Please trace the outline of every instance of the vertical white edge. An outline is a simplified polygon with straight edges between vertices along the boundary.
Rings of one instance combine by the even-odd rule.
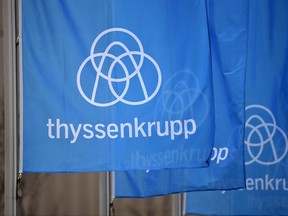
[[[22,54],[22,0],[18,0],[18,34],[19,40],[17,61],[18,63],[18,69],[17,67],[19,78],[19,85],[18,83],[19,89],[19,173],[23,173],[23,73]]]
[[[4,33],[3,37],[4,43],[4,101],[5,116],[4,118],[5,124],[5,136],[4,143],[5,141],[4,164],[5,173],[4,178],[4,215],[10,216],[11,215],[16,215],[16,190],[17,168],[17,103],[16,60],[16,0],[4,0],[3,3],[3,29]]]
[[[110,177],[110,195],[111,199],[115,199],[115,171],[112,171]]]
[[[181,216],[182,214],[182,197],[181,193],[176,193],[178,194],[173,194],[172,197],[172,215],[175,216]]]
[[[186,201],[187,197],[187,193],[183,193],[183,197],[182,201],[183,199],[182,204],[183,202],[182,214],[185,215],[186,213],[186,205],[187,205]]]

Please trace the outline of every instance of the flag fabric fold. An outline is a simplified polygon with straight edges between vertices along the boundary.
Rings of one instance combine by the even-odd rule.
[[[244,160],[243,156],[244,152],[244,132],[245,80],[248,22],[248,1],[218,1],[200,1],[205,11],[209,28],[209,40],[210,46],[213,77],[214,100],[215,106],[215,137],[213,150],[210,157],[210,165],[206,168],[134,171],[115,172],[115,197],[147,197],[188,191],[209,190],[225,190],[241,188],[245,187]],[[192,8],[186,7],[181,3],[183,12],[184,11],[197,12]],[[186,20],[188,27],[190,22],[199,22],[194,19]],[[197,10],[200,14],[205,12]]]
[[[288,2],[284,0],[256,0],[254,1],[249,1],[249,24],[246,81],[246,104],[245,113],[246,117],[245,130],[245,141],[246,189],[242,190],[215,192],[192,192],[187,194],[186,205],[186,213],[197,214],[234,215],[288,215],[287,196],[288,185],[287,187],[288,140],[287,138],[288,132],[288,107],[287,103],[288,93],[288,89],[287,85],[288,79],[287,65],[288,47],[288,17],[287,13],[288,7]]]

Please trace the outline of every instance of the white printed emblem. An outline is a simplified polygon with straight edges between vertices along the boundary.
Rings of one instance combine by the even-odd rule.
[[[140,105],[146,103],[156,96],[160,88],[162,79],[161,75],[161,71],[157,63],[152,57],[145,53],[142,44],[136,35],[130,31],[122,28],[112,28],[104,31],[98,35],[92,44],[90,54],[82,63],[79,68],[77,76],[77,86],[80,93],[85,100],[94,106],[103,107],[108,107],[120,102],[130,105]],[[121,37],[118,39],[114,38],[118,33],[123,35],[131,41],[131,43],[137,44],[137,50],[130,50],[128,45],[121,42]],[[145,64],[149,64],[150,66],[149,70],[141,70]],[[90,73],[89,76],[93,78],[84,80],[84,77],[88,75],[85,73]],[[107,86],[105,91],[100,87]],[[94,69],[92,70],[87,70],[88,66]],[[118,49],[122,52],[113,52]],[[87,82],[91,82],[88,87]],[[103,48],[103,43],[106,46]],[[133,87],[130,83],[133,82]],[[106,99],[104,101],[101,97]],[[149,77],[154,77],[149,79]]]
[[[246,165],[256,162],[263,165],[271,165],[275,164],[279,162],[286,156],[288,148],[288,142],[287,137],[284,131],[278,126],[277,126],[275,118],[272,112],[267,108],[261,105],[251,105],[246,107],[246,119],[245,129],[246,137],[245,141],[247,153],[246,158]]]

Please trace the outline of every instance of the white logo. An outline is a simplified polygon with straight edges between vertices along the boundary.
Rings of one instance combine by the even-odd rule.
[[[155,119],[159,118],[161,115],[163,119],[167,118],[167,114],[172,120],[176,118],[181,119],[186,115],[193,116],[197,122],[198,127],[205,121],[210,111],[209,101],[207,97],[202,89],[198,79],[196,75],[189,70],[184,69],[174,73],[162,86],[162,94],[157,103],[155,115]]]
[[[259,105],[251,105],[246,107],[246,121],[245,128],[246,138],[245,143],[247,152],[250,157],[250,161],[246,159],[246,165],[256,162],[263,165],[271,165],[275,164],[279,162],[286,156],[288,149],[288,142],[287,137],[285,133],[281,128],[276,125],[276,121],[274,116],[270,110],[263,106]],[[271,157],[267,158],[267,155],[271,155]]]
[[[140,105],[146,103],[155,97],[160,88],[162,78],[160,68],[154,59],[145,53],[142,45],[137,36],[130,31],[122,28],[112,28],[104,31],[97,36],[91,47],[90,56],[87,57],[80,66],[77,75],[77,84],[79,92],[86,101],[95,106],[104,107],[111,106],[120,101],[123,103],[130,105]],[[132,51],[122,42],[119,41],[128,41],[132,48],[137,50]],[[115,40],[118,35],[120,40]],[[145,65],[145,72],[143,68]]]

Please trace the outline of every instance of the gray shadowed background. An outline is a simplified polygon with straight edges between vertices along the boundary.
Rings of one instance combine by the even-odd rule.
[[[99,191],[101,188],[99,173],[82,173],[80,174],[24,174],[19,193],[21,198],[17,200],[17,215],[30,216],[34,215],[36,216],[47,215],[60,216],[77,215],[81,216],[90,215],[99,215],[99,209],[101,201],[99,198]],[[172,195],[152,198],[142,199],[116,199],[114,202],[116,216],[143,215],[151,216],[172,215]],[[1,42],[0,43],[0,57],[1,61],[0,82],[0,188],[1,192],[0,201],[0,215],[4,215],[4,135],[5,131],[4,124],[4,94],[3,77],[4,71],[3,67],[4,63],[3,56],[5,52],[3,49],[3,33],[6,29],[3,29],[3,2],[8,0],[0,0],[1,15],[0,22],[1,26],[0,33]]]
[[[0,60],[1,64],[0,65],[0,195],[1,193],[0,200],[0,215],[4,215],[4,97],[3,78],[3,51],[3,9],[2,4],[3,6],[3,0],[0,0],[0,9],[1,7],[0,14]]]

